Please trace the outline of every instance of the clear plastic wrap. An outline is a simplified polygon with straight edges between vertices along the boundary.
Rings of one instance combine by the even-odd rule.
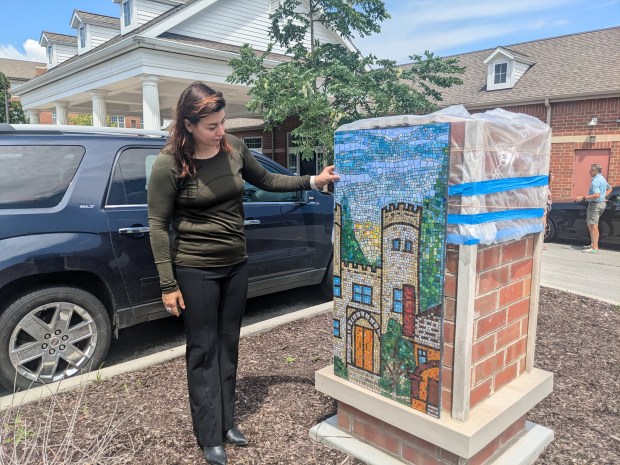
[[[488,244],[517,239],[529,233],[540,232],[543,228],[542,219],[547,198],[551,132],[549,126],[532,116],[496,109],[481,113],[471,114],[462,106],[453,106],[428,115],[407,115],[368,119],[341,126],[338,131],[411,126],[436,123],[451,123],[448,225],[448,242],[458,244]]]

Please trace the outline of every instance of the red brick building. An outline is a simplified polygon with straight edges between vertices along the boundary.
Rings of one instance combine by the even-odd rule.
[[[603,174],[612,186],[620,185],[620,77],[620,27],[605,29],[505,46],[455,56],[466,69],[463,85],[443,91],[443,106],[462,104],[472,113],[499,107],[509,111],[532,115],[550,124],[553,132],[550,169],[554,176],[551,188],[554,199],[568,198],[586,192],[590,182],[589,165],[596,162],[603,166]]]

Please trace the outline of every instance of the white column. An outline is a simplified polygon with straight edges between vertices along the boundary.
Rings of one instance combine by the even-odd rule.
[[[94,127],[103,127],[107,126],[107,115],[106,100],[107,92],[103,91],[91,91],[92,107],[92,118]]]
[[[30,124],[40,124],[40,111],[38,110],[28,110],[29,120]]]
[[[56,125],[69,125],[68,116],[68,102],[56,102],[55,106],[56,108]]]
[[[472,367],[472,354],[474,334],[474,309],[476,286],[477,262],[477,245],[460,245],[459,250],[459,258],[457,278],[456,319],[455,324],[453,368],[453,387],[452,418],[461,421],[467,421],[469,417]]]
[[[143,93],[143,113],[144,129],[155,130],[161,130],[160,121],[160,111],[158,85],[159,77],[152,75],[151,75],[141,77]]]

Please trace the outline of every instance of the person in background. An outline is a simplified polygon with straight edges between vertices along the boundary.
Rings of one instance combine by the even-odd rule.
[[[599,233],[598,223],[601,215],[604,211],[606,206],[606,198],[612,191],[611,187],[602,175],[602,167],[598,164],[592,164],[589,173],[592,178],[590,188],[587,195],[576,197],[575,201],[587,201],[586,220],[591,240],[590,244],[585,246],[583,252],[593,254],[599,253],[598,247]]]
[[[263,190],[282,192],[323,187],[339,179],[331,165],[316,176],[292,176],[270,173],[259,164],[245,145],[236,137],[225,133],[225,100],[221,93],[200,82],[195,82],[183,91],[176,106],[168,143],[154,162],[148,188],[148,204],[151,245],[160,280],[163,305],[174,316],[183,315],[187,343],[186,358],[190,408],[194,433],[209,465],[223,465],[228,462],[224,443],[243,446],[249,442],[234,423],[235,391],[240,328],[245,306],[248,282],[242,194],[245,180]],[[176,236],[171,245],[169,235],[171,225]]]
[[[550,171],[548,175],[547,196],[547,200],[543,217],[544,233],[544,237],[547,237],[548,220],[548,216],[551,210],[552,206],[552,200],[551,187],[553,179],[553,173]],[[543,249],[546,250],[546,246],[543,246]]]

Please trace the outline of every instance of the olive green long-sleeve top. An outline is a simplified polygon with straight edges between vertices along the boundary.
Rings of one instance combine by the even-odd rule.
[[[310,189],[310,176],[292,176],[270,173],[257,161],[245,145],[237,137],[226,135],[233,149],[231,154],[220,153],[209,159],[197,159],[197,173],[192,177],[179,179],[174,158],[169,154],[161,152],[153,165],[148,184],[148,210],[151,245],[160,280],[162,292],[172,292],[178,288],[173,271],[173,263],[180,266],[197,267],[229,266],[243,262],[247,257],[244,229],[243,192],[245,180],[263,190],[279,192]],[[171,245],[169,233],[170,225],[174,228],[175,236]]]

